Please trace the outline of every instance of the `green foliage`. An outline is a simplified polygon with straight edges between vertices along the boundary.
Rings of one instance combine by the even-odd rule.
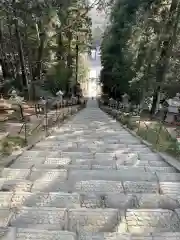
[[[91,20],[88,16],[89,7],[87,5],[86,1],[82,0],[58,1],[38,1],[32,0],[28,1],[22,0],[13,0],[9,1],[1,1],[0,6],[1,10],[0,15],[0,38],[1,60],[0,64],[2,68],[3,73],[0,77],[4,83],[9,79],[16,80],[12,84],[22,91],[27,88],[28,83],[33,86],[48,80],[51,82],[45,85],[53,92],[59,87],[64,89],[65,85],[69,84],[70,86],[72,77],[76,70],[76,46],[79,46],[79,54],[88,50],[91,39]],[[49,72],[54,73],[54,78],[51,73],[49,76]],[[30,89],[34,89],[32,86]]]
[[[4,138],[0,143],[0,149],[2,154],[7,155],[11,154],[13,152],[11,151],[18,150],[20,148],[24,147],[25,145],[25,140],[23,138],[16,136],[8,136]]]
[[[101,74],[101,82],[110,89],[113,86],[119,84],[121,89],[121,93],[125,92],[130,94],[134,98],[140,102],[144,100],[144,98],[155,93],[166,86],[166,92],[167,90],[167,83],[171,86],[179,81],[179,61],[177,52],[179,52],[179,42],[176,40],[179,39],[179,29],[180,7],[179,1],[173,0],[170,1],[166,0],[115,0],[111,8],[110,19],[110,23],[106,29],[101,46],[101,60],[103,68]]]
[[[45,87],[48,91],[49,90],[55,95],[60,89],[65,91],[66,90],[66,86],[68,79],[69,74],[69,70],[66,68],[65,67],[63,63],[58,63],[52,68],[51,69],[47,76],[47,80],[45,82]]]

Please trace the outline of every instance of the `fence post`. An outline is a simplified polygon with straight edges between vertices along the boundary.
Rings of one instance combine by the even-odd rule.
[[[26,146],[28,142],[27,141],[27,125],[25,117],[24,120],[24,130],[25,128],[24,132],[25,130],[24,135],[25,140],[25,144]]]
[[[45,103],[45,134],[47,138],[48,132],[48,120],[47,107],[47,100]]]
[[[24,114],[24,111],[22,110],[24,110],[21,104],[19,104],[19,106],[22,118],[24,126],[24,137],[25,145],[27,145],[27,127],[26,118]]]
[[[161,123],[159,124],[161,124],[159,128],[159,131],[157,133],[157,138],[155,144],[155,146],[156,148],[159,143],[160,135],[162,128],[163,124]]]
[[[58,106],[59,104],[56,100],[56,118],[55,122],[57,122],[58,114]]]

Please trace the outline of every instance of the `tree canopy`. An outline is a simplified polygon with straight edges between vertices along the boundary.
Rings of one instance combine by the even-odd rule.
[[[180,1],[176,0],[116,0],[111,4],[110,22],[105,30],[101,47],[101,61],[102,63],[101,80],[108,90],[114,85],[120,84],[121,93],[126,93],[130,94],[132,98],[139,102],[143,101],[148,95],[153,95],[153,107],[152,111],[154,111],[158,96],[161,91],[171,89],[173,85],[177,85],[180,80],[179,77],[179,68],[180,64],[179,59],[179,41],[180,33],[179,28],[180,6]]]
[[[88,15],[88,12],[92,7],[101,5],[101,1],[94,0],[90,3],[85,0],[31,0],[27,1],[23,0],[3,0],[0,4],[0,62],[1,70],[0,81],[1,93],[6,94],[6,90],[13,86],[17,88],[25,95],[29,95],[30,98],[36,98],[36,86],[39,86],[54,93],[60,88],[69,92],[75,83],[76,77],[77,65],[82,66],[82,55],[87,52],[91,44],[91,19]],[[81,63],[79,63],[79,57]]]

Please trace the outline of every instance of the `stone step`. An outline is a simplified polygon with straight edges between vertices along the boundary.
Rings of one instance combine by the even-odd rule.
[[[79,240],[170,240],[168,239],[176,240],[180,240],[180,232],[163,232],[143,233],[136,234],[128,233],[110,232],[101,232],[95,233],[85,232],[81,232],[79,236]]]
[[[43,164],[48,166],[52,165],[56,166],[53,168],[65,168],[65,166],[70,164],[73,161],[69,158],[65,158],[51,157],[34,157],[33,159],[25,158],[20,158],[15,161],[10,167],[13,168],[21,168],[19,169],[26,168],[32,168],[34,166],[36,167],[38,165],[43,165]],[[50,167],[49,167],[50,169],[52,168]]]
[[[126,213],[126,217],[121,221],[125,221],[127,228],[130,233],[134,233],[143,234],[150,232],[175,232],[180,230],[180,220],[175,211],[164,209],[128,209]]]
[[[172,210],[180,207],[180,195],[173,194],[167,195],[163,195],[151,193],[135,193],[131,194],[117,193],[105,193],[104,195],[98,192],[94,193],[85,192],[80,194],[76,193],[51,192],[38,192],[34,193],[26,192],[0,192],[0,207],[7,207],[11,208],[15,207],[17,208],[23,206],[39,206],[48,207],[71,208],[79,208],[80,206],[88,208],[99,208],[103,207],[110,208],[124,209],[136,207],[137,208],[146,208],[150,209],[161,208],[168,209]]]
[[[30,192],[33,185],[33,183],[31,181],[22,179],[16,179],[10,180],[5,178],[1,178],[0,181],[0,190],[3,191],[19,191]]]
[[[51,240],[76,240],[77,238],[75,233],[66,231],[52,231],[35,229],[25,228],[17,228],[16,231],[16,236],[15,240]]]
[[[73,159],[66,157],[67,158],[55,157],[34,157],[33,159],[25,158],[20,158],[11,165],[11,168],[30,168],[34,166],[37,168],[48,168],[48,167],[48,165],[50,169],[54,168],[74,168],[68,165],[73,165],[76,170],[80,165],[84,165],[88,166],[87,169],[119,169],[123,166],[136,167],[142,167],[148,171],[150,170],[153,171],[157,169],[155,168],[159,168],[159,171],[176,172],[176,170],[168,165],[168,164],[162,161],[151,161],[139,160],[136,155],[130,154],[124,155],[126,154],[122,154],[122,158],[114,159],[104,160],[100,158],[90,159]],[[47,166],[43,166],[43,165],[47,165]]]
[[[68,211],[68,227],[69,231],[78,232],[82,231],[98,232],[102,232],[115,231],[116,225],[118,224],[119,220],[119,213],[117,209],[85,209],[81,208],[83,209],[73,209]]]
[[[38,169],[34,168],[36,169],[32,169],[28,179],[33,182],[37,180],[44,180],[46,183],[46,181],[50,181],[51,179],[51,181],[59,179],[57,180],[61,181],[65,181],[66,180],[68,176],[67,174],[67,170],[63,169]]]
[[[117,231],[122,232],[128,232],[132,233],[141,234],[153,232],[168,232],[170,231],[175,232],[180,230],[179,208],[174,211],[166,209],[128,209],[124,212],[109,208],[105,209],[89,209],[85,208],[73,209],[69,209],[69,210],[61,208],[47,207],[22,207],[21,209],[17,209],[14,211],[7,208],[0,209],[1,216],[0,227],[7,227],[9,224],[13,227],[17,227],[24,228],[26,227],[31,228],[51,230],[66,230],[74,232],[88,231],[89,232],[113,232]]]
[[[75,193],[70,193],[72,194],[60,192],[39,192],[33,193],[21,192],[17,192],[12,195],[12,197],[9,202],[10,206],[11,207],[15,207],[17,208],[22,206],[33,207],[48,207],[67,208],[80,208],[81,202],[81,197],[79,194]],[[5,197],[4,199],[4,204],[5,202]],[[0,196],[1,198],[1,193]]]
[[[26,159],[34,159],[36,157],[59,157],[61,156],[61,152],[56,151],[56,152],[49,151],[46,149],[42,150],[30,150],[23,152],[21,156],[17,159],[19,160]]]
[[[160,208],[173,210],[180,207],[180,195],[163,195],[150,193],[148,194],[140,194],[136,193],[132,194],[116,193],[107,193],[103,195],[96,193],[85,193],[85,192],[81,194],[75,193],[51,192],[38,192],[34,193],[26,192],[0,192],[0,207],[9,208],[18,208],[22,206],[35,207],[46,207],[69,208],[78,208],[82,207],[89,208],[113,208],[117,209],[138,208],[142,208],[153,209]]]
[[[71,209],[67,210],[62,208],[36,207],[23,207],[20,209],[18,209],[14,212],[10,209],[7,214],[11,214],[8,223],[5,225],[9,224],[13,227],[24,228],[28,227],[29,228],[43,229],[50,230],[66,230],[74,232],[82,230],[89,231],[91,230],[92,232],[97,231],[113,231],[115,228],[119,220],[119,213],[117,209],[88,209],[84,208],[76,209]],[[2,226],[5,227],[7,226]]]
[[[27,228],[26,227],[30,228],[53,230],[63,230],[68,227],[66,227],[66,223],[67,219],[66,214],[66,209],[61,208],[49,207],[23,207],[21,208],[16,210],[12,216],[10,220],[10,225],[13,227]]]
[[[137,163],[135,165],[139,166],[150,167],[169,167],[171,166],[167,163],[163,161],[157,160],[159,161],[155,160],[137,160]]]
[[[143,168],[133,168],[129,169],[124,167],[120,170],[113,170],[109,169],[107,170],[81,170],[83,169],[75,170],[70,170],[68,176],[68,180],[75,183],[76,181],[87,180],[98,180],[117,181],[157,181],[157,176],[152,172],[147,172],[143,171]]]
[[[75,240],[77,239],[76,234],[71,232],[65,231],[54,231],[42,230],[34,228],[35,229],[25,228],[20,228],[10,227],[8,228],[1,228],[0,231],[0,236],[1,240],[28,240],[32,239],[36,240]]]
[[[17,179],[24,179],[28,178],[28,177],[30,174],[30,169],[18,169],[4,168],[0,173],[0,178],[5,178],[10,180]]]
[[[159,193],[160,191],[159,184],[156,182],[139,182],[129,181],[123,182],[123,184],[119,181],[115,181],[97,180],[91,180],[87,181],[82,181],[76,182],[76,183],[73,190],[77,192],[84,193],[95,193],[103,195],[105,195],[109,193]]]
[[[34,182],[32,185],[31,190],[31,192],[35,193],[36,192],[66,192],[70,192],[72,191],[72,187],[70,187],[70,184],[66,181],[61,181],[57,178],[58,179],[47,179],[47,180],[42,178],[35,181]]]

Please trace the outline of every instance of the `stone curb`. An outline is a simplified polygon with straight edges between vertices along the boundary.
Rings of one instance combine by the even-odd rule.
[[[44,139],[49,136],[65,123],[66,120],[70,120],[73,117],[80,111],[84,109],[85,108],[78,108],[78,106],[73,114],[68,116],[68,115],[69,114],[65,115],[69,117],[66,119],[59,122],[61,123],[57,123],[58,125],[59,126],[51,127],[48,131],[48,135],[46,136],[45,132],[42,132],[42,136],[41,136],[37,139],[35,139],[34,143],[29,145],[25,147],[20,150],[12,152],[12,154],[10,156],[2,158],[2,162],[5,162],[5,164],[2,163],[2,167],[4,168],[8,168],[11,165],[26,151],[31,149],[38,143]],[[1,168],[1,164],[0,162],[0,166]]]
[[[117,119],[115,115],[116,122],[117,122],[127,131],[132,135],[140,140],[141,142],[142,143],[152,150],[153,152],[157,154],[166,162],[173,167],[179,171],[180,171],[180,161],[179,163],[178,159],[172,157],[166,153],[162,152],[159,152],[155,149],[154,149],[152,144],[143,139],[138,135],[137,135],[135,131],[131,130],[122,124]],[[102,109],[104,108],[101,109],[105,112],[106,112],[106,111]],[[109,114],[109,115],[113,116],[110,114]]]

